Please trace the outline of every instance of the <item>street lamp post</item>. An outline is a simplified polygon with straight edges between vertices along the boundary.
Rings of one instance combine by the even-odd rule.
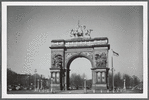
[[[125,80],[124,78],[124,85],[123,90],[126,91]]]
[[[30,85],[31,81],[30,78],[31,74],[29,72],[29,91],[31,87]]]
[[[41,78],[41,87],[40,88],[42,91],[43,87],[42,84],[43,86],[42,82],[43,82]]]
[[[114,73],[113,60],[113,54],[115,56],[119,56],[119,54],[114,51],[113,50],[114,49],[110,49],[112,50],[112,57],[111,56],[112,64],[112,76],[113,80],[112,78],[113,82],[112,80],[113,88],[113,93],[114,91]]]
[[[40,88],[39,87],[40,81],[41,80],[37,79],[37,90],[38,92]]]
[[[86,78],[84,78],[84,93],[86,93],[87,92],[86,87]]]
[[[51,78],[51,93],[53,93],[53,78]]]
[[[28,85],[30,91],[30,73],[29,75],[28,83],[29,87]]]
[[[36,92],[36,75],[37,69],[35,69],[35,85],[34,86]]]
[[[48,85],[48,91],[50,91],[50,76],[48,74],[48,82],[47,87]]]
[[[114,74],[113,61],[113,55],[111,59],[112,59],[112,86],[113,88],[112,89],[114,93]]]

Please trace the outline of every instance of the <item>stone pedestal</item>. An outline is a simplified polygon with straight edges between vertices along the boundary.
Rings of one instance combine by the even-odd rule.
[[[125,80],[124,78],[124,85],[123,90],[126,91]]]
[[[56,68],[52,68],[50,69],[51,71],[51,80],[52,78],[51,82],[51,86],[52,90],[60,90],[60,69]]]
[[[103,90],[108,89],[108,80],[107,82],[108,78],[108,76],[107,78],[109,68],[92,68],[93,74],[93,83],[92,87],[94,91],[97,90]]]

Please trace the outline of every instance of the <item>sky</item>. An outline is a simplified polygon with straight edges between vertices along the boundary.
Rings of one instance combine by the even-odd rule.
[[[114,56],[113,61],[115,73],[119,72],[123,74],[125,73],[131,75],[137,75],[142,81],[143,71],[143,7],[139,6],[39,6],[9,6],[7,9],[7,67],[16,72],[22,74],[30,74],[28,73],[34,74],[36,68],[38,73],[43,75],[46,77],[50,77],[50,72],[49,68],[51,68],[51,51],[49,47],[51,46],[51,40],[56,39],[70,39],[70,30],[76,28],[79,19],[81,25],[86,25],[86,29],[93,29],[91,36],[92,38],[99,37],[106,37],[109,39],[110,49],[112,49],[120,55],[117,57]],[[91,69],[91,64],[89,60],[85,58],[77,58],[71,63],[70,67],[71,73],[83,74],[84,72],[88,79],[92,78]],[[111,68],[111,66],[108,67]]]

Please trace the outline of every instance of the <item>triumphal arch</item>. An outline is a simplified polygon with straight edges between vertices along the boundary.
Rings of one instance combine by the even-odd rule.
[[[55,89],[60,90],[68,90],[69,88],[69,74],[70,70],[69,67],[71,63],[75,58],[82,57],[86,58],[91,62],[92,68],[91,67],[92,75],[92,88],[93,90],[102,89],[107,89],[108,87],[108,73],[109,69],[108,62],[108,54],[110,47],[110,46],[108,43],[108,38],[106,37],[100,37],[92,38],[90,37],[91,29],[87,30],[86,27],[87,26],[82,26],[78,25],[78,28],[74,30],[73,28],[70,33],[70,34],[72,38],[70,39],[63,40],[63,39],[52,40],[50,50],[51,48],[51,66],[50,70],[52,81],[52,85]]]

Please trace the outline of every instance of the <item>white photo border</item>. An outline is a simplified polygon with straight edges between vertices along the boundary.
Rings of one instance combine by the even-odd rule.
[[[137,1],[131,2],[125,1],[127,2],[99,2],[95,1],[97,2],[1,2],[2,6],[2,45],[2,84],[2,98],[50,98],[48,99],[57,98],[95,98],[95,99],[98,98],[148,98],[148,60],[147,62],[148,54],[147,52],[148,48],[148,18],[148,3],[144,1],[138,2]],[[137,94],[115,94],[117,95],[111,94],[57,94],[59,95],[54,94],[50,95],[51,94],[18,94],[12,95],[14,94],[7,94],[7,55],[7,6],[143,6],[143,93]]]

